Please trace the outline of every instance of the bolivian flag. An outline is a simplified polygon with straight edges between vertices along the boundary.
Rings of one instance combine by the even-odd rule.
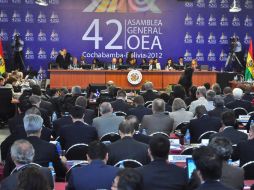
[[[253,80],[254,76],[254,72],[253,57],[253,49],[252,40],[251,38],[250,42],[248,54],[247,59],[246,65],[245,76],[245,81],[252,80]]]
[[[1,38],[0,39],[0,74],[4,73],[6,71],[5,66],[5,62],[3,54],[3,50]]]

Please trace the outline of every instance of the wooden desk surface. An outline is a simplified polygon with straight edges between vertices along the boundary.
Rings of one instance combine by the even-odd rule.
[[[159,90],[164,89],[170,84],[177,84],[181,75],[182,75],[183,71],[163,71],[165,70],[157,71],[145,71],[141,70],[142,76],[142,82],[138,85],[134,86],[129,83],[127,79],[127,75],[130,70],[84,70],[49,70],[50,74],[50,84],[51,88],[58,88],[65,87],[70,88],[73,86],[78,85],[83,88],[87,87],[90,83],[105,84],[107,81],[112,80],[119,86],[126,89],[140,89],[143,83],[150,81],[154,83],[154,88]],[[195,71],[193,74],[193,85],[202,85],[207,82],[211,84],[215,83],[217,78],[216,76],[217,72],[211,71]]]

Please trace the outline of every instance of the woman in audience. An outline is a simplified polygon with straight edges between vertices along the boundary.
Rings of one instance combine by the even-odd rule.
[[[18,185],[17,190],[51,190],[50,186],[44,175],[42,175],[42,174],[38,168],[34,167],[29,167],[25,169],[19,174],[18,181]]]
[[[173,129],[174,131],[176,127],[181,123],[186,121],[190,121],[193,117],[193,113],[189,111],[186,111],[186,106],[185,102],[181,99],[179,98],[175,98],[172,105],[172,112],[168,115],[170,115],[170,117],[174,119]]]

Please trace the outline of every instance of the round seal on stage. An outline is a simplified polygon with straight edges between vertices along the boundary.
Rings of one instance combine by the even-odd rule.
[[[142,80],[142,73],[138,70],[132,70],[128,73],[127,78],[129,83],[133,85],[138,85]]]

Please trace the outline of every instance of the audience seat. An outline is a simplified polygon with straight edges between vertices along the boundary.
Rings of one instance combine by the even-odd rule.
[[[76,144],[72,146],[66,151],[66,155],[64,156],[68,159],[66,160],[87,160],[86,154],[87,154],[88,149],[88,145],[83,143],[79,143],[81,144]]]
[[[88,163],[87,161],[82,161],[78,163],[73,165],[73,166],[70,167],[66,173],[66,177],[65,178],[66,180],[64,181],[68,181],[69,177],[71,173],[71,170],[74,168],[81,167],[89,164]]]
[[[120,135],[116,133],[108,133],[104,135],[100,138],[100,142],[104,142],[109,141],[112,143],[120,139]]]
[[[117,167],[122,168],[120,167],[129,168],[137,168],[143,166],[141,163],[136,160],[130,159],[124,159],[126,160],[122,160],[115,164],[114,167]]]
[[[127,113],[121,111],[117,111],[112,113],[115,114],[117,116],[123,116],[123,117],[127,116]]]
[[[201,143],[202,139],[209,139],[211,135],[217,133],[216,131],[206,131],[208,132],[204,132],[203,135],[202,133],[198,139],[198,143]]]
[[[247,163],[242,166],[242,167],[244,170],[244,179],[247,180],[254,180],[254,161],[251,161]]]
[[[168,139],[169,137],[169,135],[163,132],[156,132],[151,134],[148,136],[153,136],[158,134],[166,136]]]
[[[236,107],[238,108],[234,108],[233,110],[235,114],[235,117],[238,118],[239,118],[239,115],[247,115],[248,114],[247,110],[241,107]]]

